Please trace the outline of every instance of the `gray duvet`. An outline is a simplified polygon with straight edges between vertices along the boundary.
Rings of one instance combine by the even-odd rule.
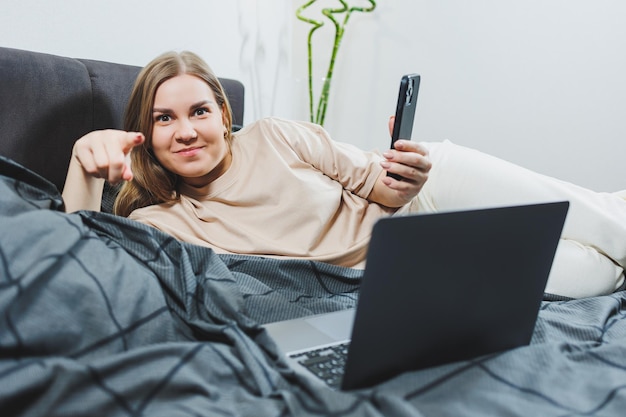
[[[626,409],[626,292],[584,300],[544,301],[531,346],[472,360],[405,374],[368,390],[342,393],[307,381],[290,371],[260,323],[353,307],[358,299],[359,271],[317,263],[241,256],[218,256],[208,249],[182,243],[149,227],[107,214],[86,212],[63,214],[60,196],[50,183],[8,160],[0,160],[0,416],[458,416],[623,416]]]

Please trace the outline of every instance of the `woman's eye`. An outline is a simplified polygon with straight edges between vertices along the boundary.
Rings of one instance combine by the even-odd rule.
[[[155,117],[155,120],[158,122],[166,122],[170,121],[170,116],[166,114],[162,114]]]
[[[207,108],[199,108],[195,110],[194,114],[197,116],[201,116],[206,114],[210,112],[209,111]]]

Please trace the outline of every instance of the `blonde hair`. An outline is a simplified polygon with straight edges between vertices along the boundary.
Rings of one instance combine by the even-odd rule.
[[[153,109],[156,92],[162,83],[178,75],[187,74],[195,76],[205,81],[214,93],[217,103],[222,111],[226,130],[225,137],[229,144],[232,139],[232,112],[226,95],[220,82],[209,66],[197,55],[188,51],[178,52],[167,52],[154,59],[141,70],[132,90],[126,110],[124,121],[124,130],[144,133],[146,139],[144,143],[131,151],[131,164],[134,176],[133,180],[125,182],[116,198],[113,210],[115,214],[127,217],[134,210],[146,206],[179,200],[180,196],[177,191],[178,177],[160,164],[151,150],[153,123]]]

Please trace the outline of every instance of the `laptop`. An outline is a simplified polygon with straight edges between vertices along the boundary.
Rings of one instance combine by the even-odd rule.
[[[550,270],[569,206],[568,202],[547,203],[440,213],[385,217],[374,224],[356,309],[352,309],[267,324],[266,328],[295,370],[335,388],[349,390],[371,387],[402,373],[470,359],[526,345],[530,343]],[[342,353],[347,359],[336,358],[336,353]]]

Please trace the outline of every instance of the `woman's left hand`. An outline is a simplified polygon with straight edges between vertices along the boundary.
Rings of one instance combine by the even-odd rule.
[[[370,200],[389,207],[399,207],[407,203],[419,193],[427,180],[429,172],[432,166],[427,149],[419,143],[408,140],[399,140],[395,143],[394,148],[383,153],[384,160],[380,163],[384,169],[370,195]],[[399,181],[386,175],[388,171],[402,177]],[[390,132],[393,128],[394,118],[391,117],[389,123]]]
[[[387,175],[381,176],[381,181],[388,187],[396,191],[402,198],[403,204],[408,202],[418,194],[428,179],[428,175],[432,165],[426,148],[418,143],[406,140],[399,140],[394,144],[395,149],[391,149],[383,153],[385,160],[381,161],[381,166],[388,172],[401,176],[402,177],[399,181]]]

